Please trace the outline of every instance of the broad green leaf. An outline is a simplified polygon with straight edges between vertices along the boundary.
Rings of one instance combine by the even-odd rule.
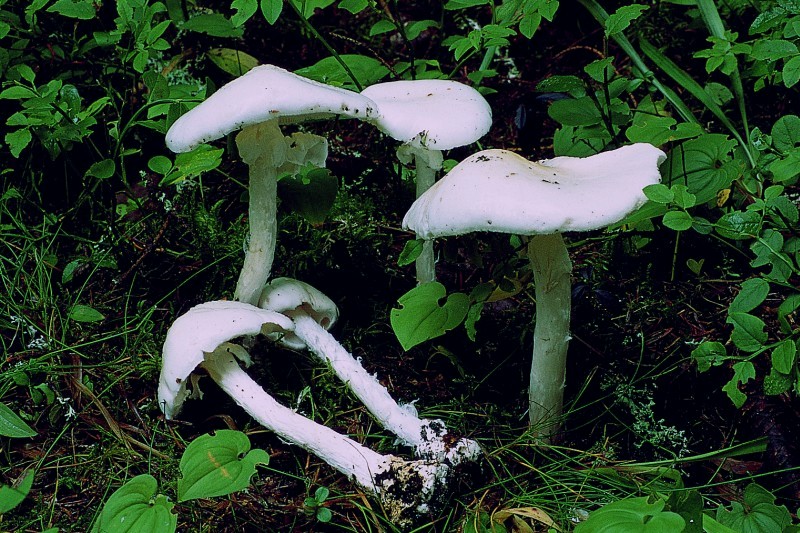
[[[739,312],[746,313],[761,305],[768,295],[770,287],[768,282],[762,278],[752,278],[743,282],[739,293],[732,302],[729,308],[729,313]]]
[[[311,66],[294,71],[298,75],[324,83],[353,90],[357,89],[354,82],[336,58],[328,57]],[[340,59],[348,66],[363,88],[381,80],[389,74],[389,70],[378,60],[367,56],[352,54],[341,54]]]
[[[788,391],[792,388],[793,380],[791,375],[780,373],[773,367],[768,375],[764,376],[763,383],[763,390],[766,395],[779,395]]]
[[[302,170],[300,175],[283,178],[278,183],[278,189],[281,200],[292,210],[300,215],[313,225],[319,225],[324,223],[336,199],[338,188],[338,179],[328,169],[315,168],[308,170]]]
[[[675,231],[684,231],[690,229],[693,224],[693,219],[691,215],[684,211],[669,211],[664,214],[662,221],[665,226]]]
[[[58,0],[46,10],[49,12],[54,12],[69,18],[88,20],[95,18],[98,14],[93,0]]]
[[[111,159],[105,159],[91,165],[91,166],[86,172],[86,177],[93,177],[99,179],[107,179],[113,176],[116,169],[115,161]]]
[[[798,55],[785,62],[782,72],[783,83],[788,88],[790,88],[797,84],[800,79],[800,55]]]
[[[732,211],[722,216],[717,222],[715,229],[721,235],[726,238],[737,240],[750,239],[758,234],[761,223],[761,218],[759,214],[753,211]]]
[[[679,514],[663,510],[665,505],[665,501],[660,499],[650,504],[647,497],[629,498],[610,503],[591,513],[586,521],[580,523],[575,529],[575,533],[673,533],[683,531],[686,522]]]
[[[75,321],[80,322],[89,323],[102,321],[105,317],[104,315],[95,309],[89,306],[80,304],[76,304],[70,311],[68,314],[69,318]]]
[[[483,5],[489,4],[491,0],[449,0],[444,7],[447,10],[457,10]]]
[[[400,254],[397,262],[399,267],[406,266],[414,262],[420,255],[423,249],[424,241],[423,239],[415,239],[406,242],[403,249]]]
[[[381,19],[371,26],[369,33],[369,36],[373,36],[380,35],[386,33],[395,31],[398,28],[390,21],[385,19]]]
[[[783,116],[775,122],[771,130],[772,140],[775,148],[783,152],[788,152],[793,149],[800,146],[800,116],[789,114]]]
[[[785,40],[780,40],[760,39],[755,41],[752,50],[751,55],[754,59],[768,61],[776,61],[783,58],[798,54],[798,47],[792,42]]]
[[[784,531],[792,522],[791,516],[785,506],[778,506],[774,504],[775,496],[759,485],[752,483],[745,488],[744,499],[744,505],[738,502],[732,502],[730,510],[724,508],[720,506],[717,511],[716,518],[719,522],[737,531],[745,533],[775,533]]]
[[[7,513],[19,505],[27,496],[31,489],[34,478],[34,471],[29,471],[25,476],[18,486],[14,487],[6,485],[0,485],[0,515]]]
[[[762,348],[767,341],[767,335],[764,322],[759,318],[749,314],[741,312],[733,312],[728,315],[727,322],[734,326],[731,336],[731,340],[740,350],[748,352],[754,352]]]
[[[242,432],[230,430],[219,430],[214,434],[202,435],[190,443],[183,455],[179,465],[182,475],[178,482],[178,501],[182,502],[193,499],[221,496],[247,488],[258,464],[269,464],[269,454],[260,448],[251,450],[248,437]]]
[[[5,136],[5,141],[13,157],[18,158],[24,148],[28,146],[32,139],[32,135],[29,129],[23,128],[7,133]]]
[[[674,118],[637,112],[634,116],[633,124],[625,131],[626,137],[632,142],[644,142],[659,146],[669,142],[696,137],[703,133],[702,127],[698,124],[684,122],[678,123]]]
[[[575,99],[564,99],[553,102],[548,109],[548,114],[556,121],[566,126],[588,126],[602,123],[602,118],[600,113],[593,101],[588,96]]]
[[[674,192],[664,184],[659,183],[648,185],[642,190],[649,200],[656,203],[665,205],[671,203],[674,198]]]
[[[0,402],[0,436],[18,438],[32,437],[38,434],[6,405]]]
[[[156,495],[158,485],[156,479],[147,473],[132,478],[113,493],[105,504],[96,523],[92,529],[93,533],[173,533],[177,527],[177,515],[172,512],[173,504],[163,495]]]
[[[335,0],[286,0],[293,3],[302,14],[302,16],[308,19],[315,14],[316,10],[321,10],[333,4]]]
[[[261,0],[261,11],[265,19],[270,25],[274,25],[280,16],[283,6],[283,0]]]
[[[409,291],[399,299],[400,309],[392,309],[390,317],[391,325],[403,349],[408,350],[416,345],[441,335],[459,325],[464,319],[469,309],[469,297],[462,293],[455,293],[448,296],[445,287],[437,281],[420,285]]]
[[[168,157],[162,155],[158,155],[151,158],[148,162],[148,168],[155,173],[163,175],[167,175],[171,171],[173,167],[172,162]]]
[[[605,33],[606,37],[622,32],[630,26],[631,22],[641,16],[642,13],[650,7],[642,4],[630,4],[621,7],[613,14],[609,15],[605,23]]]
[[[229,19],[218,13],[202,13],[192,17],[182,25],[182,29],[205,34],[215,37],[228,37],[239,38],[243,36],[244,30],[240,27],[235,26]]]
[[[353,14],[358,14],[369,6],[369,0],[341,0],[338,5],[339,9],[343,9]]]
[[[519,23],[519,31],[525,38],[531,39],[541,24],[542,16],[540,13],[531,13],[523,16]]]
[[[579,77],[570,75],[557,75],[546,78],[537,84],[536,89],[538,92],[549,93],[557,92],[564,93],[568,93],[574,96],[584,96],[586,88],[584,83]]]
[[[209,145],[203,144],[189,152],[177,154],[173,169],[160,182],[160,186],[171,185],[183,180],[198,176],[203,173],[210,171],[216,168],[221,164],[222,160],[223,149],[215,149]]]
[[[797,354],[797,347],[795,343],[792,339],[785,339],[776,347],[774,349],[771,355],[772,367],[777,371],[783,374],[790,374],[795,367],[795,365]]]
[[[24,99],[28,99],[38,96],[32,89],[22,86],[12,86],[0,92],[0,99],[8,99],[15,100]]]
[[[433,20],[423,20],[421,21],[416,21],[410,22],[406,24],[405,29],[406,36],[408,40],[413,40],[417,38],[421,33],[429,28],[434,27],[438,27],[438,23]]]
[[[733,181],[740,175],[741,165],[736,159],[732,158],[731,153],[736,143],[721,134],[706,134],[694,139],[689,140],[671,150],[666,162],[661,165],[664,181],[666,185],[679,184],[686,185],[689,192],[697,196],[697,204],[702,204],[715,199],[719,190],[729,187]]]
[[[684,209],[688,209],[696,205],[696,196],[690,192],[686,186],[682,184],[673,184],[671,188],[674,195],[673,203],[680,208]]]
[[[244,52],[238,50],[227,48],[218,48],[207,51],[207,56],[218,68],[231,75],[237,77],[244,74],[259,64],[258,60],[254,57]]]

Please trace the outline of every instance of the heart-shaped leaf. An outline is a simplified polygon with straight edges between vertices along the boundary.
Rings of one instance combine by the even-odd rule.
[[[391,325],[403,349],[408,350],[416,345],[441,335],[459,325],[465,318],[470,306],[469,297],[462,293],[455,293],[447,296],[445,287],[437,282],[423,284],[409,291],[398,300],[401,308],[392,310],[390,317]]]
[[[250,450],[249,438],[242,432],[230,430],[220,430],[212,435],[208,434],[198,437],[187,447],[180,461],[181,478],[178,482],[178,500],[181,502],[193,499],[220,496],[244,489],[250,484],[250,479],[255,472],[256,464],[269,464],[269,456],[266,451],[259,449]]]
[[[171,533],[175,531],[177,526],[177,515],[172,512],[173,504],[163,495],[156,495],[158,485],[156,479],[148,474],[142,474],[131,479],[113,493],[104,506],[99,517],[92,530],[95,533]]]

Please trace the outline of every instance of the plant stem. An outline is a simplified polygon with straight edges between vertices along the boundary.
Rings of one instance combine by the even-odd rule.
[[[567,350],[570,338],[569,329],[571,306],[571,274],[572,264],[561,233],[534,236],[528,244],[528,256],[531,263],[535,285],[536,311],[533,352],[529,391],[529,419],[534,431],[546,439],[557,431],[562,410]]]

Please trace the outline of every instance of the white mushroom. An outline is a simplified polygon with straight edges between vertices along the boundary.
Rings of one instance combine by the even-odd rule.
[[[259,300],[259,307],[286,315],[294,322],[293,331],[283,336],[280,340],[285,346],[295,349],[307,348],[322,361],[329,364],[338,377],[351,389],[383,427],[395,433],[402,443],[413,448],[418,457],[447,463],[452,466],[467,462],[475,463],[482,454],[477,442],[465,438],[455,439],[441,420],[420,420],[414,409],[398,405],[374,375],[369,374],[357,360],[327,331],[338,317],[338,310],[334,302],[311,285],[289,278],[276,278],[266,285]]]
[[[413,159],[416,169],[416,197],[420,196],[433,185],[437,171],[441,169],[443,160],[442,151],[474,143],[489,131],[492,122],[490,106],[479,92],[468,86],[451,80],[415,80],[380,83],[364,89],[361,94],[375,101],[379,110],[379,116],[370,120],[384,133],[403,144],[398,150],[397,154],[402,163],[409,164]],[[418,284],[435,280],[435,268],[432,242],[424,242],[422,252],[416,262]]]
[[[284,138],[278,123],[295,122],[337,116],[366,119],[377,115],[374,102],[357,93],[316,82],[271,65],[258,66],[222,87],[203,102],[179,118],[170,128],[166,136],[166,144],[173,152],[188,152],[204,142],[212,141],[238,129],[242,129],[236,139],[240,155],[249,168],[249,215],[250,237],[247,252],[235,292],[236,299],[254,305],[270,273],[274,256],[276,233],[277,178],[280,173],[294,171],[309,162],[323,167],[327,156],[327,141],[321,137],[302,133]]]
[[[291,320],[283,315],[239,302],[210,302],[196,306],[177,319],[169,330],[164,344],[162,370],[159,387],[159,404],[168,419],[177,415],[187,394],[185,384],[196,367],[202,366],[219,386],[254,419],[287,441],[295,444],[312,453],[378,497],[391,520],[401,528],[407,528],[437,512],[448,494],[450,478],[458,473],[448,462],[420,460],[410,461],[391,455],[381,455],[353,440],[307,418],[280,404],[247,375],[236,359],[248,358],[244,349],[227,341],[239,336],[280,330],[290,332],[294,329]]]
[[[535,283],[536,317],[529,395],[531,425],[546,437],[557,430],[562,409],[569,330],[571,291],[570,280],[571,262],[561,234],[566,231],[587,231],[605,227],[619,221],[647,201],[642,189],[661,180],[658,167],[666,156],[662,151],[648,144],[640,143],[584,158],[563,157],[533,162],[506,150],[487,150],[474,154],[456,166],[432,188],[415,202],[404,218],[403,225],[428,238],[485,231],[530,235],[528,251]]]

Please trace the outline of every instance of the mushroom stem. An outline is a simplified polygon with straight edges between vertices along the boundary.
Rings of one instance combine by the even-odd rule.
[[[415,262],[417,284],[421,284],[435,281],[435,262],[433,240],[426,239],[423,242],[422,250]],[[414,156],[416,172],[416,198],[418,198],[434,185],[436,173],[438,169],[432,168],[428,161],[428,159],[420,154],[421,149],[417,149]]]
[[[285,161],[286,144],[275,120],[244,128],[237,136],[236,140],[240,154],[249,168],[249,205],[248,209],[249,237],[247,250],[235,291],[235,299],[253,305],[257,304],[260,293],[270,275],[274,257],[277,234],[277,168]]]
[[[570,338],[569,330],[571,306],[571,275],[572,264],[561,233],[532,236],[528,246],[528,255],[534,276],[536,304],[536,315],[529,395],[529,421],[536,433],[546,438],[557,431],[562,411],[567,351]]]
[[[353,392],[382,426],[394,433],[403,444],[413,448],[416,456],[456,466],[462,463],[475,463],[481,455],[480,447],[475,441],[464,438],[456,440],[448,431],[442,420],[424,420],[419,418],[412,406],[401,407],[389,394],[386,388],[372,375],[331,335],[312,317],[303,313],[292,313],[292,318],[295,326],[294,333],[319,359],[329,364],[336,374]]]
[[[203,366],[215,382],[251,416],[262,425],[272,430],[281,437],[314,454],[339,471],[354,478],[359,485],[373,492],[378,492],[373,480],[376,474],[384,469],[388,459],[341,434],[309,419],[280,404],[245,372],[229,350],[221,347],[206,355]]]
[[[409,528],[418,522],[420,518],[432,515],[439,510],[448,492],[448,483],[453,471],[449,464],[421,460],[407,461],[392,455],[381,455],[346,437],[293,411],[277,402],[242,370],[230,350],[223,346],[206,355],[203,365],[214,381],[250,415],[257,421],[283,438],[314,454],[342,473],[355,480],[361,487],[378,496],[392,522],[402,528]]]

